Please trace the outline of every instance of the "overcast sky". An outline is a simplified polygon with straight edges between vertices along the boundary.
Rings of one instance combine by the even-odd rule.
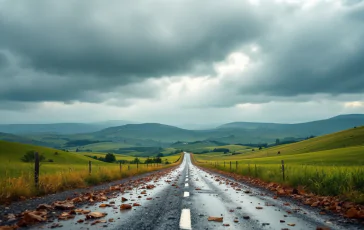
[[[340,114],[355,113],[364,113],[364,2],[359,0],[226,0],[222,1],[200,0],[146,0],[140,1],[108,0],[63,0],[59,1],[43,0],[0,0],[0,123],[90,122],[108,120],[128,120],[142,122],[156,122],[179,125],[184,124],[216,124],[235,121],[298,122],[326,118]]]

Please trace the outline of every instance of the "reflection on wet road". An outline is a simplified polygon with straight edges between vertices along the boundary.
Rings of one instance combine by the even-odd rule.
[[[152,176],[147,180],[136,180],[120,186],[123,188],[108,194],[108,200],[102,203],[92,203],[76,207],[80,209],[108,213],[100,222],[95,224],[95,220],[85,220],[85,215],[81,214],[70,220],[57,222],[60,229],[98,229],[102,228],[113,229],[298,229],[315,229],[319,226],[326,226],[330,229],[344,229],[344,228],[325,219],[315,212],[279,199],[274,199],[270,196],[265,195],[262,191],[231,180],[224,177],[207,172],[191,164],[190,154],[186,153],[181,165],[161,176]],[[120,210],[121,204],[130,204],[132,209]],[[44,226],[35,226],[48,228],[56,223],[52,222]]]
[[[186,153],[188,173],[190,184],[186,191],[190,191],[190,196],[183,204],[185,208],[189,207],[191,209],[192,225],[192,229],[301,229],[305,230],[310,229],[315,229],[319,226],[326,226],[332,229],[344,229],[339,227],[334,226],[329,222],[317,217],[317,214],[298,206],[291,204],[265,196],[258,190],[233,181],[221,176],[206,172],[198,168],[191,163],[189,154]],[[209,216],[216,217],[223,217],[223,222],[208,221]]]

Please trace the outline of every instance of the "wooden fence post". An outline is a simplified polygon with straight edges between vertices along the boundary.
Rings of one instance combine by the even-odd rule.
[[[282,167],[282,171],[283,181],[285,181],[285,171],[284,160],[281,161]]]
[[[257,177],[257,167],[255,163],[255,177]]]
[[[236,161],[236,173],[238,169],[238,161]]]
[[[250,163],[248,163],[248,169],[249,177],[251,174],[250,167]]]
[[[128,172],[130,169],[130,163],[128,166]]]
[[[39,154],[40,153],[36,152],[34,154],[35,163],[34,168],[34,178],[35,186],[38,190],[39,186],[39,171],[40,167],[39,158]]]
[[[92,170],[92,163],[93,162],[89,161],[89,174],[91,174]]]
[[[137,172],[139,168],[139,163],[137,161]]]
[[[121,162],[119,162],[120,172],[121,174],[122,170],[122,166]]]
[[[232,168],[232,164],[230,160],[230,172]]]
[[[224,169],[226,167],[225,163],[226,163],[224,160]]]

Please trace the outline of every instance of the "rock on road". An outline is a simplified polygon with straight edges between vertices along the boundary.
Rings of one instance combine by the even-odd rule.
[[[190,154],[186,153],[182,164],[160,178],[153,180],[149,183],[157,186],[153,189],[147,190],[140,188],[134,188],[123,193],[115,194],[113,198],[102,203],[114,205],[101,208],[99,203],[77,206],[81,209],[108,213],[103,222],[92,225],[93,220],[80,221],[85,219],[85,215],[76,215],[75,219],[37,225],[27,229],[48,228],[59,222],[57,229],[136,229],[140,230],[145,229],[241,229],[315,229],[319,226],[329,229],[360,229],[353,226],[349,227],[327,217],[319,215],[318,211],[288,202],[282,198],[274,199],[272,195],[266,195],[263,191],[215,174],[202,170],[191,163]],[[135,203],[141,204],[126,210],[120,210],[120,204],[133,204]],[[208,221],[208,217],[222,217],[222,222]]]

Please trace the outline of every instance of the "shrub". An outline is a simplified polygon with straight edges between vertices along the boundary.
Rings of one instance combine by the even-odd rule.
[[[105,162],[109,162],[109,163],[117,161],[116,160],[116,159],[115,155],[111,153],[107,153],[104,160]]]
[[[33,150],[26,152],[22,158],[20,159],[24,162],[34,162],[35,158],[35,151]],[[39,154],[39,161],[44,161],[45,159],[45,157],[41,154]]]

